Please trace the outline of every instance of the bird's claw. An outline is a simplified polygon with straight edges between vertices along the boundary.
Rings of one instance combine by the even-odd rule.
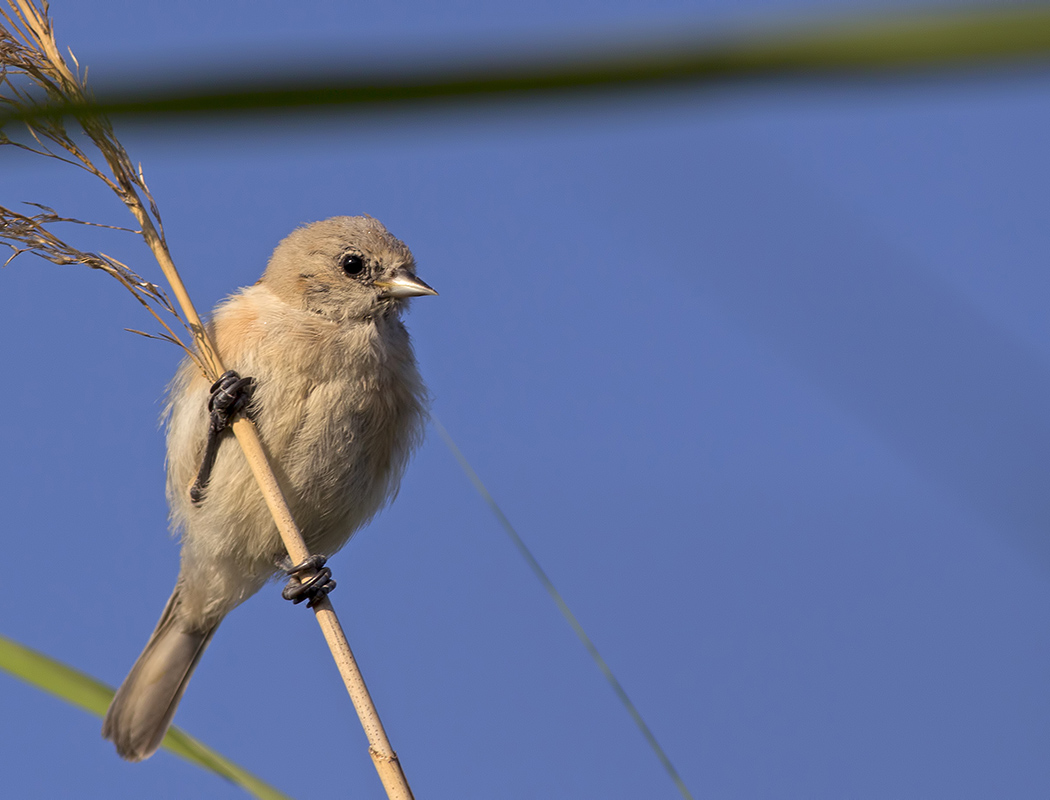
[[[248,377],[241,377],[236,371],[228,370],[211,386],[208,410],[221,421],[223,429],[239,413],[245,410],[250,402],[255,384],[254,378]]]
[[[241,377],[236,371],[228,370],[211,386],[208,407],[210,414],[207,440],[201,466],[195,481],[189,491],[191,500],[195,505],[200,503],[209,480],[218,451],[221,435],[239,413],[250,413],[250,404],[255,384],[254,378],[248,377]]]
[[[325,566],[327,558],[321,555],[314,555],[299,564],[284,570],[290,576],[288,583],[282,592],[282,597],[297,604],[307,600],[307,607],[313,608],[336,587],[336,583],[332,578],[331,569]],[[300,581],[300,575],[311,572],[315,573],[304,581]]]

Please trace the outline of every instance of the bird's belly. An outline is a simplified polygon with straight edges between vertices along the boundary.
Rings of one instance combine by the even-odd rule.
[[[396,449],[409,446],[404,440],[404,426],[393,420],[381,418],[382,402],[361,402],[362,393],[341,382],[316,385],[300,397],[301,411],[293,428],[279,431],[271,451],[276,457],[275,469],[287,495],[292,512],[311,552],[329,555],[341,548],[355,531],[375,515],[385,503],[391,489]],[[263,419],[263,439],[269,444],[269,436]],[[284,547],[278,543],[279,553]]]

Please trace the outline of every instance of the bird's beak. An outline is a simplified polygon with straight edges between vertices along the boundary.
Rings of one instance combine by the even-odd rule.
[[[405,272],[399,271],[388,280],[380,280],[374,281],[374,285],[382,290],[382,297],[401,298],[406,298],[415,296],[438,295],[438,292],[433,289],[422,280]]]

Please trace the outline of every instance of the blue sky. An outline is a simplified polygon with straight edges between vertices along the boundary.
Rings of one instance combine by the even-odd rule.
[[[1034,798],[1050,794],[1050,493],[1050,280],[1046,204],[1050,80],[1036,69],[949,78],[743,86],[480,112],[265,119],[203,126],[116,124],[158,199],[174,256],[201,310],[258,277],[274,244],[297,224],[338,214],[372,213],[414,249],[421,276],[442,294],[415,302],[408,323],[440,418],[573,608],[697,797]],[[418,798],[675,798],[676,792],[598,672],[432,430],[391,507],[332,561],[340,589],[332,596]],[[124,332],[151,321],[109,278],[22,258],[0,273],[0,333],[9,380],[0,400],[0,522],[9,543],[1,632],[116,685],[151,632],[177,573],[177,546],[166,533],[160,406],[177,350]],[[53,3],[60,43],[72,47],[98,87],[148,76],[209,75],[213,64],[321,59],[362,64],[584,37],[743,24],[912,7],[906,3],[695,2],[383,4],[232,2],[135,5]],[[225,621],[192,681],[175,722],[291,795],[382,796],[362,735],[311,615],[280,600],[276,587],[252,599]],[[100,721],[0,675],[0,786],[5,796],[235,798],[243,793],[163,752],[141,766],[122,763],[98,734]],[[0,202],[42,201],[71,216],[127,225],[122,208],[84,176],[4,150]],[[90,233],[82,241],[156,275],[141,244]]]

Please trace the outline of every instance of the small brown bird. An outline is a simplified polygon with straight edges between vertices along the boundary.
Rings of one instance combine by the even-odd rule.
[[[415,262],[408,248],[372,217],[337,217],[298,228],[277,246],[260,281],[228,298],[216,308],[209,328],[223,363],[238,373],[212,387],[190,359],[184,359],[171,385],[167,413],[167,491],[173,528],[182,535],[181,567],[177,583],[153,634],[112,701],[101,731],[124,759],[145,760],[159,747],[195,666],[224,616],[289,566],[282,542],[241,450],[230,436],[223,437],[209,410],[225,400],[232,414],[243,408],[257,424],[279,482],[311,553],[332,555],[394,496],[411,452],[420,441],[426,414],[426,391],[418,372],[409,336],[400,318],[410,297],[437,293],[415,276]]]

